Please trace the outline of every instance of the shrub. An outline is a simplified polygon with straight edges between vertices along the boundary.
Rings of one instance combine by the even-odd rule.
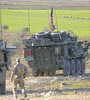
[[[29,30],[29,28],[27,27],[25,28],[23,28],[24,33],[25,32],[28,32]]]
[[[7,30],[8,28],[8,26],[7,25],[3,25],[3,29]]]

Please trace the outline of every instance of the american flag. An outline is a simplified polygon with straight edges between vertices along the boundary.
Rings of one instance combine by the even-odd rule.
[[[55,25],[53,23],[53,6],[51,9],[50,21],[50,26],[52,30],[55,30]]]

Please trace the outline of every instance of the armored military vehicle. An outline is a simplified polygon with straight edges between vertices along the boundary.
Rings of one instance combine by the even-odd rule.
[[[37,76],[42,75],[40,76],[47,75],[55,75],[56,70],[64,69],[63,70],[63,74],[67,76],[69,75],[76,74],[84,74],[85,72],[85,58],[88,52],[88,49],[90,45],[87,41],[78,41],[77,37],[74,35],[69,34],[71,33],[66,33],[66,31],[59,31],[55,32],[42,32],[30,35],[30,36],[28,39],[24,39],[23,42],[24,46],[25,44],[24,53],[24,57],[27,61],[28,64],[32,70],[32,72],[33,76]]]
[[[8,67],[11,66],[11,53],[12,55],[15,51],[13,50],[16,50],[16,47],[7,47],[5,42],[1,39],[0,40],[0,94],[5,94],[6,88],[6,70],[8,70]]]

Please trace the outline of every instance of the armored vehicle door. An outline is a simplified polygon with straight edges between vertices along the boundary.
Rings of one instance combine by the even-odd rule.
[[[55,55],[53,47],[44,47],[43,50],[43,64],[46,66],[51,66],[55,65]]]
[[[38,50],[37,48],[35,49],[34,50],[35,66],[36,65],[37,66],[46,68],[46,69],[50,67],[50,68],[54,66],[55,66],[55,57],[54,48],[52,47],[38,47]]]

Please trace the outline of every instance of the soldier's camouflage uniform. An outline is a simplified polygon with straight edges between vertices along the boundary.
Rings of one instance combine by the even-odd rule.
[[[14,98],[17,98],[17,85],[19,84],[20,89],[21,87],[22,92],[24,95],[24,97],[26,97],[26,93],[24,85],[24,79],[27,73],[27,69],[26,68],[23,64],[19,63],[15,65],[11,75],[11,80],[13,80],[14,85],[13,90]]]

